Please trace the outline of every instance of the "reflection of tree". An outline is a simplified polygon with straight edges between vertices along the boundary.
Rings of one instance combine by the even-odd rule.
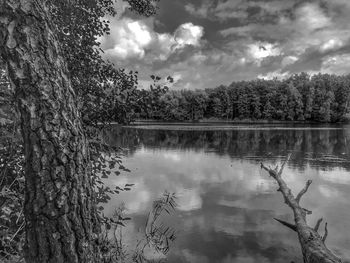
[[[310,129],[276,130],[261,129],[221,131],[201,131],[161,130],[138,129],[128,128],[116,128],[107,133],[109,140],[112,145],[128,148],[131,155],[140,147],[174,149],[214,152],[219,155],[228,155],[232,158],[242,159],[242,158],[257,162],[262,159],[275,159],[293,150],[293,158],[289,164],[302,170],[308,165],[329,169],[335,167],[342,167],[350,170],[350,149],[349,144],[350,136],[345,129],[332,129],[326,130]]]

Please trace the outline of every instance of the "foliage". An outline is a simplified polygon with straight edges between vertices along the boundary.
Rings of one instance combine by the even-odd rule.
[[[123,227],[127,221],[132,218],[125,216],[126,209],[124,205],[116,209],[112,218],[105,222],[101,247],[101,251],[103,254],[104,263],[121,262],[133,262],[137,263],[150,262],[156,262],[148,260],[144,250],[149,249],[156,253],[163,255],[167,254],[171,245],[176,240],[175,232],[171,227],[166,225],[161,219],[166,212],[169,215],[175,211],[177,205],[175,201],[176,197],[174,193],[165,192],[163,196],[153,202],[152,208],[148,215],[144,230],[138,240],[134,249],[130,249],[123,241]],[[110,236],[112,232],[112,237]]]
[[[147,89],[141,89],[136,91],[136,100],[134,105],[136,108],[135,113],[138,113],[138,117],[155,119],[161,118],[162,105],[161,100],[162,96],[167,93],[169,89],[167,84],[173,82],[173,77],[168,76],[165,82],[161,83],[161,77],[157,76],[151,75],[152,82],[154,83],[150,85],[150,89],[146,90]],[[137,115],[132,116],[135,118]]]
[[[168,91],[162,95],[157,102],[160,107],[152,106],[143,111],[135,117],[175,121],[189,120],[195,121],[207,118],[214,118],[224,120],[234,120],[239,119],[262,120],[301,121],[328,122],[338,122],[343,121],[350,108],[350,75],[344,76],[338,76],[326,74],[318,74],[311,77],[305,73],[300,73],[283,80],[258,80],[234,82],[228,86],[220,86],[214,89],[198,90],[192,90]],[[148,98],[153,91],[143,91],[142,95],[142,99],[138,102],[140,107],[144,104],[149,104]]]
[[[73,88],[77,96],[77,101],[90,145],[90,152],[92,167],[92,179],[97,196],[97,201],[103,203],[109,200],[111,194],[119,193],[119,191],[110,189],[105,186],[102,179],[112,174],[112,169],[117,176],[121,171],[130,171],[121,164],[121,159],[115,152],[119,149],[112,148],[105,144],[101,135],[103,129],[111,120],[125,123],[130,121],[129,111],[134,103],[137,80],[137,72],[127,72],[122,69],[115,69],[111,63],[102,59],[100,45],[97,38],[109,33],[109,23],[106,18],[115,15],[114,0],[79,0],[75,1],[55,0],[49,0],[49,4],[51,19],[59,41],[61,52],[67,64]],[[24,179],[23,168],[24,162],[22,141],[19,132],[20,120],[16,113],[12,91],[6,76],[4,68],[0,67],[0,176],[0,260],[11,260],[21,258],[21,249],[23,237],[24,218],[22,211],[24,196]],[[155,14],[158,0],[127,0],[132,11],[148,16]],[[120,190],[130,190],[130,186],[123,186]],[[101,220],[107,220],[100,209]]]
[[[113,9],[115,0],[80,0],[76,1],[56,0],[50,0],[50,12],[64,57],[67,63],[73,87],[79,99],[79,103],[84,123],[90,126],[95,126],[99,123],[107,123],[111,121],[115,121],[119,123],[126,123],[131,120],[133,107],[136,97],[136,90],[138,82],[137,76],[138,72],[131,71],[127,72],[123,69],[116,69],[112,63],[103,59],[102,56],[101,43],[97,40],[104,35],[110,33],[108,17],[114,16],[118,10]],[[130,10],[144,16],[150,16],[156,13],[158,0],[125,0],[129,5]]]
[[[23,236],[24,220],[22,211],[24,198],[23,194],[24,186],[24,172],[23,168],[24,164],[23,149],[19,134],[18,125],[18,119],[13,102],[13,94],[9,84],[6,78],[5,71],[0,67],[0,157],[0,261],[3,262],[19,261],[21,258],[22,240]]]

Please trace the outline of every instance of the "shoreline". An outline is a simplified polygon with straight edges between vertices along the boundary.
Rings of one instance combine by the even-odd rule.
[[[348,129],[347,124],[341,123],[305,123],[307,122],[299,123],[284,122],[264,123],[240,123],[230,122],[232,123],[224,122],[158,122],[147,121],[147,122],[138,121],[128,125],[122,125],[123,128],[132,129],[157,130],[163,130],[186,131],[220,131],[243,130],[337,130]]]
[[[348,120],[341,122],[327,122],[305,121],[291,121],[269,120],[233,120],[229,121],[223,120],[211,120],[189,121],[174,121],[152,120],[135,120],[135,121],[123,126],[149,125],[170,125],[168,126],[177,125],[186,126],[217,125],[243,125],[241,124],[248,125],[301,125],[326,126],[343,125],[350,124],[350,121]],[[112,124],[117,124],[116,122]]]

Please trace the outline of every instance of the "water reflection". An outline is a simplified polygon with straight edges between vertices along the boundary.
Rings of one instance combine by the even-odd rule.
[[[109,179],[112,185],[136,184],[130,193],[124,193],[108,205],[107,211],[118,205],[120,199],[124,201],[132,218],[132,225],[127,228],[130,236],[144,226],[144,221],[153,201],[166,190],[177,193],[178,212],[168,220],[171,225],[178,230],[177,239],[167,258],[169,262],[292,262],[301,262],[301,254],[296,235],[278,224],[271,218],[276,217],[287,220],[292,220],[291,212],[283,203],[281,195],[276,192],[276,183],[260,170],[258,162],[263,159],[268,164],[274,164],[288,152],[293,151],[293,158],[284,172],[284,178],[295,192],[301,189],[308,178],[314,181],[303,201],[304,206],[314,212],[308,219],[312,226],[320,216],[328,220],[330,233],[327,242],[328,246],[344,258],[350,260],[350,203],[349,144],[350,134],[348,129],[296,130],[266,130],[198,131],[185,131],[130,129],[116,129],[108,135],[112,144],[131,148],[123,164],[132,170],[131,174]]]
[[[112,131],[108,133],[110,143],[130,149],[131,154],[141,147],[145,147],[148,149],[166,149],[189,150],[210,152],[214,152],[219,155],[228,155],[233,158],[239,159],[256,160],[260,161],[261,158],[274,160],[278,157],[285,154],[290,151],[293,151],[293,158],[289,164],[301,169],[305,168],[307,164],[324,169],[335,167],[344,167],[350,169],[349,157],[350,155],[350,126],[326,127],[301,127],[293,128],[282,127],[283,129],[274,128],[268,129],[264,127],[252,129],[248,127],[240,127],[239,129],[222,131],[214,130],[192,130],[188,131],[180,130],[160,130],[125,128],[123,129],[116,126]]]

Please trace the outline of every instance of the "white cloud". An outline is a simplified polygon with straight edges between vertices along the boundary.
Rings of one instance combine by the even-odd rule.
[[[331,18],[325,14],[325,13],[317,3],[307,3],[298,8],[295,12],[295,20],[291,20],[284,18],[281,19],[279,25],[285,28],[286,38],[290,41],[286,42],[285,48],[296,54],[300,55],[304,53],[307,48],[316,48],[323,52],[332,49],[336,48],[341,46],[344,38],[347,38],[347,34],[335,24],[333,22]]]
[[[238,27],[233,27],[229,28],[219,31],[219,33],[225,37],[231,35],[248,36],[246,35],[250,33],[249,32],[253,30],[256,26],[255,24],[251,24],[247,25]]]
[[[350,72],[349,68],[350,62],[350,54],[348,53],[349,54],[345,54],[339,55],[326,57],[324,61],[322,62],[321,71],[325,73],[336,74],[349,74]]]
[[[111,24],[111,35],[103,40],[102,45],[113,45],[105,51],[109,56],[115,56],[119,58],[125,59],[129,57],[134,57],[143,58],[145,54],[145,49],[149,46],[152,41],[152,32],[146,24],[141,21],[134,21],[128,18],[124,18],[116,21]]]
[[[284,67],[288,65],[292,64],[298,60],[298,57],[292,56],[287,56],[283,58],[281,63],[282,67]]]
[[[200,40],[202,37],[204,33],[204,29],[200,26],[194,25],[191,23],[186,23],[179,26],[174,33],[175,40],[177,44],[177,48],[181,48],[187,45],[199,46],[200,42]]]
[[[262,79],[271,80],[275,78],[279,79],[283,79],[289,76],[291,74],[288,72],[282,72],[279,68],[279,70],[274,71],[263,74],[259,74],[258,77],[258,78]]]
[[[236,8],[242,4],[236,1],[234,3],[233,1],[219,2],[215,8],[212,1],[206,1],[202,2],[202,5],[197,8],[192,4],[185,5],[185,10],[189,13],[193,15],[201,18],[224,21],[233,18],[246,18],[248,15],[245,9],[238,9]],[[243,6],[247,7],[244,3]]]
[[[239,19],[247,18],[248,16],[247,12],[242,10],[232,10],[222,9],[224,10],[217,11],[215,14],[220,20],[225,21],[225,20],[234,18]]]
[[[132,58],[144,59],[148,52],[151,55],[147,59],[151,62],[157,59],[163,60],[167,59],[170,54],[175,51],[183,48],[188,45],[196,46],[200,46],[200,41],[204,33],[203,27],[195,25],[191,23],[184,23],[177,28],[173,34],[165,33],[160,34],[154,31],[153,28],[144,21],[140,20],[135,21],[129,18],[123,18],[112,21],[111,26],[111,34],[102,39],[101,40],[103,48],[107,57],[115,57],[124,60]]]
[[[103,47],[107,56],[119,66],[140,71],[139,82],[145,87],[150,86],[149,75],[154,74],[165,76],[179,74],[180,78],[173,85],[173,89],[187,88],[191,89],[213,87],[223,84],[228,84],[235,80],[244,80],[259,77],[265,78],[282,77],[300,70],[308,72],[321,70],[325,72],[340,74],[347,73],[347,67],[350,62],[344,55],[334,55],[347,47],[350,39],[350,29],[347,16],[350,7],[349,0],[332,0],[325,6],[321,6],[319,1],[305,1],[301,4],[295,0],[285,1],[276,0],[266,1],[220,0],[216,1],[204,0],[197,3],[184,5],[187,12],[204,20],[211,20],[209,25],[216,25],[207,29],[197,24],[189,23],[179,24],[177,29],[171,32],[157,33],[154,28],[168,29],[167,22],[162,18],[138,18],[131,18],[126,15],[121,15],[118,20],[113,18],[111,26],[111,35],[104,39]],[[251,14],[246,19],[236,20],[229,23],[228,18],[238,16],[239,11],[241,17]],[[203,42],[204,30],[208,30],[207,39]],[[251,7],[256,7],[256,13],[249,12]],[[274,20],[269,20],[268,14]],[[162,24],[156,26],[156,21]],[[228,23],[221,23],[224,19]],[[120,7],[124,10],[125,6]]]
[[[237,10],[239,6],[244,2],[242,1],[219,1],[219,2],[216,8],[216,11],[221,12],[219,11],[230,10]]]
[[[261,65],[262,60],[268,57],[278,56],[282,54],[282,52],[278,45],[265,42],[258,42],[250,44],[249,43],[247,51],[248,59],[259,66]]]
[[[281,50],[275,45],[270,43],[262,42],[258,42],[253,44],[248,45],[249,54],[254,58],[256,59],[260,59],[265,58],[269,56],[277,56],[281,54]]]
[[[191,14],[197,16],[202,17],[206,17],[208,16],[208,12],[209,6],[207,2],[205,3],[197,9],[195,7],[193,4],[186,4],[185,6],[185,10]]]
[[[349,39],[350,30],[348,25],[343,26],[337,22],[338,17],[330,16],[329,11],[327,15],[318,3],[307,3],[300,6],[295,10],[293,19],[292,17],[281,15],[277,24],[263,24],[251,23],[236,27],[227,28],[219,32],[223,37],[240,36],[240,38],[232,37],[234,44],[244,38],[246,42],[251,42],[252,36],[257,36],[261,38],[267,36],[279,44],[279,48],[285,55],[301,57],[309,48],[318,50],[324,52],[337,49],[345,45]],[[258,50],[254,53],[260,54],[259,49],[254,48]],[[291,62],[286,60],[283,62]],[[262,54],[267,53],[262,51]]]
[[[341,47],[345,44],[339,39],[331,39],[327,41],[320,47],[321,52],[322,51],[323,52],[336,49]]]
[[[312,3],[307,3],[301,7],[296,10],[296,19],[300,26],[300,29],[308,30],[315,30],[319,29],[324,28],[331,25],[331,19],[325,15],[323,11],[321,9],[318,4]]]

